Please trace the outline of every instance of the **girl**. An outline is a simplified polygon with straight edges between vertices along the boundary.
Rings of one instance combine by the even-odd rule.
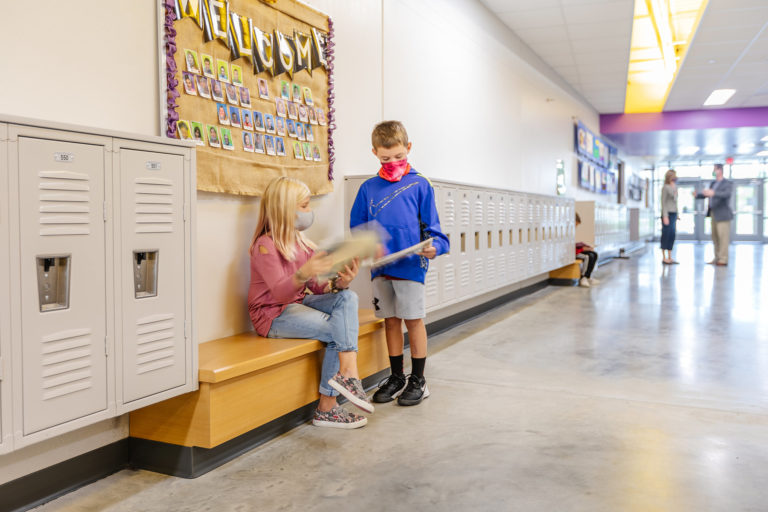
[[[363,390],[357,368],[358,318],[358,297],[346,288],[358,272],[358,262],[354,261],[335,277],[329,280],[318,279],[332,267],[332,259],[322,252],[314,254],[315,245],[301,233],[311,225],[314,217],[309,205],[310,191],[303,182],[287,177],[279,177],[269,183],[260,204],[259,220],[250,247],[251,265],[251,279],[248,299],[250,317],[257,332],[262,336],[274,338],[311,338],[320,340],[326,344],[319,388],[320,398],[313,420],[315,426],[343,428],[358,428],[367,424],[367,418],[347,411],[337,405],[336,397],[339,393],[365,412],[373,413],[374,409]]]
[[[670,168],[665,175],[661,196],[662,214],[662,227],[660,244],[662,251],[663,258],[662,263],[667,265],[678,264],[678,262],[671,258],[671,254],[676,236],[677,206],[678,191],[676,185],[676,171]]]

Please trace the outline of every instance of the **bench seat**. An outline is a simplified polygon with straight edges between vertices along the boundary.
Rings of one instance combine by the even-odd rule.
[[[324,344],[316,340],[300,339],[270,339],[248,332],[199,344],[199,389],[130,413],[130,437],[182,446],[212,448],[314,402],[319,399],[318,388]],[[362,379],[388,368],[389,363],[382,319],[375,318],[372,310],[359,310],[358,368]]]
[[[558,269],[553,270],[549,272],[549,278],[552,280],[578,280],[581,276],[581,260],[577,259],[573,262]]]

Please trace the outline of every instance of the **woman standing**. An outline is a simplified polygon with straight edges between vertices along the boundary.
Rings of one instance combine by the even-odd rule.
[[[661,246],[663,257],[662,263],[670,265],[679,263],[673,259],[671,255],[676,235],[677,205],[678,191],[676,185],[677,178],[675,170],[670,169],[665,173],[664,183],[661,194],[662,216]]]

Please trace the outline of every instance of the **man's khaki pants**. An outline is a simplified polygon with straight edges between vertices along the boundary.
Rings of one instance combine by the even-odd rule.
[[[714,245],[715,259],[716,263],[728,264],[728,259],[730,236],[730,229],[731,221],[723,221],[717,222],[712,219],[712,240]]]

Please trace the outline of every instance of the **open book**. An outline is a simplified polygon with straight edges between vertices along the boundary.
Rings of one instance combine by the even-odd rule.
[[[345,265],[349,264],[353,259],[357,258],[363,260],[375,257],[375,254],[380,242],[378,234],[374,231],[366,231],[360,230],[352,233],[350,237],[343,241],[322,249],[327,252],[332,259],[333,265],[331,269],[320,278],[329,278],[334,276],[339,272],[344,270]]]

